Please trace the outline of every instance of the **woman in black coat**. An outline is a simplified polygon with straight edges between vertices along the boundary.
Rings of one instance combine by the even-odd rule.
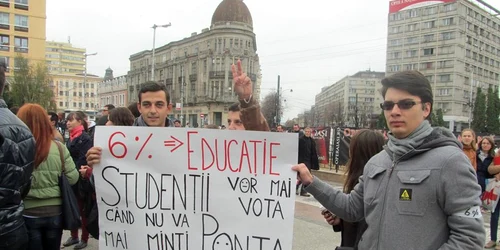
[[[494,175],[489,174],[488,169],[493,160],[495,154],[494,149],[494,141],[489,137],[483,137],[479,143],[479,148],[477,152],[477,159],[476,157],[477,165],[477,176],[478,182],[481,186],[482,194],[485,190],[486,184],[486,179],[494,178]]]
[[[68,115],[67,120],[67,129],[69,132],[70,137],[67,143],[67,147],[76,166],[79,171],[82,167],[87,165],[86,156],[87,151],[93,146],[93,141],[88,132],[88,125],[86,121],[86,115],[82,112],[73,112]],[[74,187],[77,200],[78,200],[82,222],[82,232],[81,239],[78,238],[78,229],[71,231],[71,237],[62,246],[68,246],[75,245],[74,249],[82,249],[86,247],[89,236],[89,234],[86,228],[87,221],[86,216],[89,211],[86,211],[85,207],[86,201],[89,197],[87,197],[84,187],[88,181],[84,179],[80,178],[78,182]]]

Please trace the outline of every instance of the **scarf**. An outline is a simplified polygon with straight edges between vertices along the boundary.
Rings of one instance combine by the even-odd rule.
[[[401,139],[395,137],[392,132],[387,133],[389,139],[387,145],[388,149],[392,152],[393,156],[393,160],[399,159],[401,157],[405,154],[414,149],[419,147],[424,142],[425,138],[429,136],[433,130],[428,120],[424,120],[410,135],[405,138]]]
[[[70,131],[70,141],[72,141],[83,133],[84,129],[83,125],[80,125],[74,128],[74,129]]]
[[[480,159],[482,162],[488,157],[488,153],[486,153],[481,150],[480,149],[479,155],[478,155]]]

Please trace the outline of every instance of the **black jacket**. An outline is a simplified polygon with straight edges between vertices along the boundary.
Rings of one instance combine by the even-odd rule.
[[[0,148],[0,236],[11,232],[19,228],[24,225],[23,215],[24,207],[22,200],[28,193],[30,188],[35,154],[35,141],[29,128],[16,116],[9,110],[3,99],[0,99],[0,134],[2,138]]]
[[[309,169],[318,170],[319,170],[319,162],[316,148],[316,144],[313,138],[304,136],[303,136],[299,138],[299,152],[298,163],[304,163]]]
[[[93,146],[93,142],[92,139],[88,133],[84,132],[81,135],[73,139],[72,142],[69,138],[66,145],[74,162],[77,169],[78,171],[83,165],[87,165],[86,156],[87,151]]]
[[[489,155],[482,161],[481,160],[479,156],[480,152],[480,150],[478,150],[477,153],[476,158],[477,156],[477,173],[478,177],[479,175],[489,179],[490,178],[494,178],[494,175],[492,175],[488,172],[488,168],[493,161],[493,157]]]

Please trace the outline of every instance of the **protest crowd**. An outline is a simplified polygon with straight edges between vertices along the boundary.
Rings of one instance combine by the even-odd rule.
[[[381,82],[383,102],[380,106],[384,113],[389,131],[386,138],[378,131],[360,130],[351,139],[345,182],[342,190],[335,189],[315,176],[314,171],[320,169],[316,144],[312,137],[312,127],[300,128],[297,123],[291,128],[284,128],[281,124],[271,130],[261,112],[258,101],[253,98],[252,83],[239,62],[232,66],[234,90],[238,98],[228,110],[227,124],[222,126],[208,124],[199,129],[242,130],[282,133],[298,133],[298,161],[291,168],[297,172],[296,194],[305,197],[312,195],[325,207],[321,212],[333,231],[342,233],[340,249],[468,249],[496,248],[499,216],[497,183],[500,179],[500,156],[494,151],[495,145],[493,138],[484,137],[478,142],[473,130],[463,129],[460,141],[445,128],[431,126],[429,116],[433,108],[433,94],[428,80],[417,71],[404,71],[385,78]],[[181,121],[168,119],[168,114],[172,110],[171,97],[164,87],[154,82],[146,82],[139,91],[138,101],[128,108],[106,105],[101,117],[95,122],[89,121],[84,112],[77,111],[64,115],[45,110],[38,104],[26,103],[13,113],[0,98],[0,249],[60,249],[61,245],[78,249],[86,248],[89,237],[99,238],[98,208],[92,168],[101,161],[102,148],[94,146],[96,126],[168,127],[173,129],[182,127]],[[490,239],[486,239],[482,214],[491,213],[490,225],[491,231]],[[5,84],[5,64],[0,69],[0,97]],[[63,230],[71,230],[69,239],[62,239]]]

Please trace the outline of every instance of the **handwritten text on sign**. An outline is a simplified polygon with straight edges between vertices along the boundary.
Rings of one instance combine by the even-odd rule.
[[[285,249],[292,249],[292,244],[296,174],[290,168],[297,161],[298,135],[262,132],[169,128],[113,127],[96,127],[95,145],[103,148],[101,164],[94,171],[99,209],[100,231],[99,249],[210,250]]]

